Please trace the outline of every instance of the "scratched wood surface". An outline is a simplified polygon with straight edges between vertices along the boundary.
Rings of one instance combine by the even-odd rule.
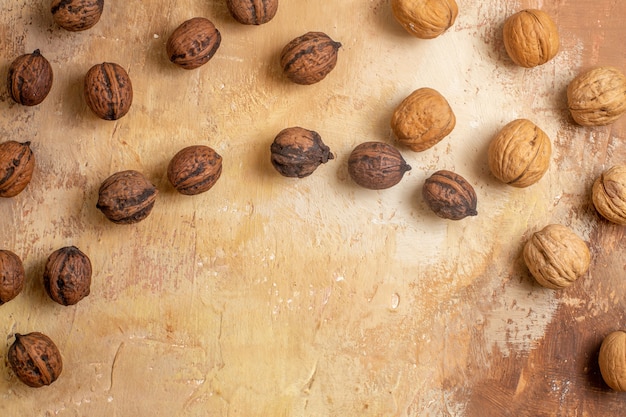
[[[387,0],[282,0],[275,19],[260,27],[246,27],[232,20],[222,0],[107,1],[101,21],[85,33],[68,33],[54,25],[46,1],[4,0],[0,23],[0,79],[5,79],[11,60],[38,47],[56,72],[52,93],[34,109],[18,106],[0,89],[0,139],[31,140],[38,166],[30,186],[20,196],[0,201],[0,247],[16,252],[24,261],[28,280],[22,295],[0,307],[0,330],[6,337],[0,352],[4,358],[16,332],[42,331],[58,342],[66,368],[54,385],[36,390],[19,383],[4,360],[0,361],[0,413],[4,416],[601,416],[622,415],[626,396],[608,390],[596,365],[600,341],[609,332],[626,326],[625,229],[599,219],[590,201],[591,182],[606,168],[625,161],[626,118],[606,128],[584,128],[574,125],[566,110],[565,87],[580,71],[599,64],[626,67],[624,48],[626,3],[620,0],[459,0],[459,19],[448,33],[429,42],[412,38],[393,20]],[[413,168],[395,188],[382,191],[360,190],[347,176],[346,159],[352,148],[367,139],[393,142],[388,124],[393,107],[419,86],[435,88],[448,99],[458,118],[451,136],[424,153],[401,152]],[[499,184],[489,173],[485,152],[490,140],[503,125],[520,116],[532,119],[551,136],[554,151],[549,172],[539,183],[523,191]],[[593,258],[589,273],[569,289],[557,293],[535,285],[519,254],[528,235],[549,223],[565,223],[588,242]],[[517,68],[506,56],[500,34],[505,17],[529,6],[544,9],[557,21],[562,49],[553,61],[536,69]],[[117,226],[107,221],[95,207],[98,186],[106,176],[123,169],[139,169],[159,187],[160,195],[151,216],[135,226]],[[342,44],[337,67],[322,83],[305,87],[287,83],[277,66],[279,52],[289,40],[310,30],[323,31]],[[302,181],[280,177],[269,164],[269,145],[280,129],[297,125],[318,131],[337,157]],[[130,113],[118,122],[102,122],[90,113],[82,98],[82,78],[91,65],[106,61],[119,63],[128,70],[136,93]],[[41,278],[45,259],[54,249],[75,244],[91,257],[94,273],[91,295],[72,308],[57,305],[46,297]],[[190,144],[209,144],[225,158],[222,177],[211,191],[193,198],[176,194],[166,181],[166,164],[179,149]],[[444,221],[431,214],[419,196],[424,179],[437,169],[452,169],[468,179],[477,191],[479,216],[459,222]],[[199,70],[185,71],[170,64],[164,52],[167,36],[181,22],[196,15],[212,19],[224,38],[215,58]]]

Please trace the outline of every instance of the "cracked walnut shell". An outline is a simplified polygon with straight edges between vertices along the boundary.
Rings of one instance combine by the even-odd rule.
[[[604,338],[599,351],[598,362],[601,374],[603,379],[609,387],[616,391],[626,391],[626,331],[620,330],[609,334]]]
[[[595,207],[599,214],[606,219],[614,223],[622,225],[626,225],[626,165],[616,165],[607,170],[598,177],[594,183],[592,189],[592,200]]]
[[[435,38],[442,34],[451,27],[454,23],[458,14],[458,6],[455,0],[392,0],[391,3],[392,12],[395,18],[404,28],[409,33],[416,37],[423,39],[430,39]]]
[[[613,123],[626,112],[626,77],[619,69],[609,66],[603,66],[588,71],[579,75],[568,85],[567,94],[568,108],[575,122],[583,126],[601,126]]]
[[[15,340],[9,349],[8,354],[8,361],[14,373],[22,382],[31,387],[36,388],[51,384],[57,380],[62,371],[63,367],[62,358],[59,350],[53,341],[47,336],[39,332],[33,332],[25,335],[15,334]]]
[[[553,58],[558,52],[560,44],[559,36],[557,26],[548,14],[540,10],[532,9],[527,9],[519,12],[509,17],[505,22],[503,29],[503,35],[504,45],[507,53],[514,63],[523,67],[530,68],[544,64]]]

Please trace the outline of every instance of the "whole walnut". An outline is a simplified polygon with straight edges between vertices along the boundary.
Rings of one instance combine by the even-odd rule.
[[[171,62],[187,70],[195,69],[207,63],[214,55],[218,49],[221,43],[221,35],[219,31],[211,21],[205,18],[199,17],[195,17],[184,22],[175,29],[167,40],[166,47],[167,56]]]
[[[45,290],[52,300],[62,305],[67,306],[76,304],[90,293],[90,289],[92,272],[92,267],[89,257],[74,246],[70,246],[61,248],[55,251],[49,256],[45,266],[43,278]]]
[[[609,387],[616,391],[626,392],[626,331],[621,330],[610,333],[604,338],[599,351],[598,362],[601,374],[603,379]]]
[[[626,225],[626,165],[617,165],[608,169],[597,178],[592,187],[592,201],[598,213],[611,222],[622,225]]]
[[[0,144],[0,197],[8,198],[13,197],[22,192],[31,181],[35,166],[35,159],[29,142],[20,143],[15,141],[8,141]]]
[[[517,119],[507,124],[495,137],[491,142],[488,149],[488,161],[492,174],[501,181],[512,186],[522,188],[527,187],[539,181],[549,168],[551,153],[551,142],[545,132],[529,120],[525,119]]]
[[[28,106],[34,106],[40,104],[48,95],[52,87],[53,81],[53,70],[48,60],[41,54],[38,48],[31,54],[24,54],[15,59],[10,65],[7,78],[8,84],[8,90],[12,99],[20,104]]]
[[[59,350],[53,341],[47,336],[39,332],[33,332],[25,335],[15,334],[15,340],[9,349],[8,354],[8,362],[16,376],[24,383],[31,387],[37,388],[51,384],[58,379],[63,369],[62,357]]]
[[[405,173],[411,170],[411,166],[407,164],[399,151],[391,145],[381,142],[364,142],[355,147],[351,153],[348,160],[348,172],[353,181],[364,188],[375,190],[387,189],[399,183],[403,177]]]
[[[309,85],[316,83],[322,80],[335,68],[337,61],[338,49],[342,46],[341,43],[333,41],[327,34],[320,32],[309,32],[290,41],[283,49],[280,56],[280,64],[283,71],[287,78],[296,84]]]
[[[211,148],[203,145],[195,145],[181,149],[170,161],[167,171],[168,180],[179,193],[186,195],[196,195],[211,189],[220,177],[222,172],[222,157]]]
[[[100,19],[104,5],[104,0],[52,0],[51,7],[51,11],[54,20],[60,27],[73,32],[86,30],[94,26]]]
[[[99,198],[96,206],[111,222],[119,224],[133,224],[145,219],[150,213],[154,206],[158,192],[157,188],[139,172],[134,170],[126,170],[114,174],[107,178],[102,184],[99,190]]]
[[[0,250],[0,305],[8,302],[15,298],[23,289],[25,281],[25,271],[21,259],[14,253],[8,250]]]
[[[556,25],[549,15],[541,10],[527,9],[519,12],[506,19],[503,29],[503,38],[506,51],[515,64],[524,67],[529,68],[544,64],[557,55],[560,46],[559,33]]]
[[[452,132],[456,123],[455,115],[446,99],[436,90],[429,88],[421,88],[413,92],[398,105],[392,115],[391,122],[391,128],[398,142],[417,152],[425,150],[435,145]]]
[[[470,216],[477,216],[477,197],[474,189],[468,181],[461,176],[453,172],[446,170],[441,170],[432,174],[425,182],[422,192],[424,200],[430,209],[438,216],[446,219],[455,220],[460,220]]]
[[[260,25],[269,22],[276,14],[278,7],[278,0],[226,0],[227,7],[232,17],[240,23],[248,25]]]
[[[87,104],[96,116],[104,120],[117,120],[126,115],[130,109],[133,98],[133,90],[131,81],[127,72],[119,64],[107,62],[95,65],[87,72],[84,81],[84,96]]]
[[[392,12],[395,18],[404,28],[408,32],[414,36],[424,39],[431,39],[437,37],[445,32],[453,25],[458,14],[458,7],[455,0],[391,0],[391,4]]]
[[[585,242],[568,227],[558,224],[551,224],[534,233],[524,247],[523,256],[526,264],[531,273],[540,285],[553,289],[560,289],[568,287],[586,273],[590,265],[590,251]]]
[[[271,154],[271,162],[275,169],[283,176],[303,178],[313,173],[319,165],[326,163],[330,160],[334,159],[334,155],[330,152],[330,148],[324,144],[320,136],[317,132],[299,127],[291,127],[282,130],[275,138],[270,148]]]
[[[626,111],[626,77],[619,69],[609,66],[602,66],[590,70],[579,75],[568,85],[567,94],[568,108],[575,122],[583,126],[601,126],[611,124],[621,117]]]

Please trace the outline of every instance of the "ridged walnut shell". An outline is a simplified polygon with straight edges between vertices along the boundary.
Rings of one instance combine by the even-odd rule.
[[[391,118],[391,128],[398,142],[417,152],[425,150],[435,145],[452,132],[456,123],[456,117],[447,100],[436,90],[429,88],[421,88],[414,91],[397,106]]]
[[[626,165],[617,165],[608,169],[597,178],[592,187],[592,200],[595,207],[599,214],[606,219],[614,223],[622,225],[626,225]]]
[[[195,145],[184,148],[177,153],[170,161],[167,172],[168,180],[179,193],[186,195],[196,195],[207,191],[212,188],[220,177],[222,172],[222,157],[211,148],[203,145]]]
[[[474,189],[468,181],[461,176],[453,172],[445,170],[441,170],[432,174],[425,182],[422,192],[423,199],[431,210],[439,217],[451,220],[460,220],[470,216],[477,216],[477,197]]]
[[[488,161],[490,169],[494,176],[504,183],[520,188],[528,187],[540,180],[549,168],[551,153],[551,142],[547,134],[532,122],[526,119],[517,119],[507,124],[492,140],[488,149]]]
[[[290,41],[283,49],[280,56],[280,65],[287,78],[296,84],[309,85],[316,83],[322,80],[335,68],[337,61],[338,49],[342,46],[341,43],[333,41],[329,36],[321,32],[309,32]]]
[[[126,115],[131,107],[133,96],[133,90],[131,81],[129,76],[125,69],[118,64],[105,62],[100,64],[94,65],[87,73],[84,80],[84,96],[87,104],[96,116],[104,120],[117,120]]]
[[[221,43],[221,34],[212,22],[205,18],[199,17],[195,17],[184,22],[175,29],[167,40],[166,47],[167,55],[170,61],[184,69],[190,70],[198,68],[208,62],[214,55],[218,49]]]
[[[601,374],[603,379],[609,387],[616,391],[626,392],[626,331],[620,330],[608,334],[604,339],[601,345],[598,358],[598,362]]]
[[[226,3],[229,11],[233,18],[240,23],[248,25],[259,25],[264,24],[272,20],[277,12],[279,0],[227,0]]]
[[[104,4],[104,0],[53,0],[51,4],[51,11],[54,20],[61,28],[74,32],[86,30],[94,26],[99,21],[103,11]]]
[[[84,298],[89,295],[92,275],[92,266],[89,258],[84,253],[74,246],[70,246],[61,248],[55,251],[49,256],[45,265],[43,278],[45,290],[52,300],[62,305],[69,306],[77,303]]]
[[[132,224],[144,220],[151,212],[155,203],[158,192],[157,188],[139,172],[132,170],[126,170],[114,174],[107,178],[102,184],[99,190],[99,198],[96,206],[111,222],[119,224]]]
[[[25,273],[22,261],[16,254],[8,250],[0,250],[0,305],[8,302],[15,298],[23,289],[25,280]]]
[[[15,59],[10,65],[7,78],[8,90],[13,100],[20,104],[28,106],[34,106],[40,104],[48,95],[52,87],[53,81],[53,70],[48,60],[41,54],[39,48],[31,54],[24,54]]]
[[[14,342],[9,349],[8,354],[8,361],[14,373],[22,382],[31,387],[37,388],[51,384],[58,379],[63,369],[62,357],[59,350],[53,341],[47,336],[39,332],[34,332],[24,335],[16,334]]]
[[[282,130],[275,138],[270,148],[271,154],[271,162],[275,169],[282,175],[288,177],[295,177],[302,178],[310,175],[316,170],[319,165],[326,163],[330,160],[334,159],[334,155],[330,152],[330,148],[324,144],[320,136],[317,132],[299,127],[291,127]]]
[[[575,122],[583,126],[601,126],[611,124],[621,117],[626,111],[626,76],[618,69],[609,65],[592,69],[577,76],[568,86],[567,92],[568,108]]]
[[[450,28],[454,23],[458,14],[458,7],[455,0],[391,0],[391,4],[392,12],[395,18],[404,28],[409,33],[416,37],[423,39],[430,39],[438,37]]]
[[[398,150],[394,147],[388,144],[381,142],[364,142],[355,147],[351,153],[348,160],[348,172],[353,181],[362,187],[374,190],[387,189],[399,183],[406,172],[411,170],[411,166],[408,165]]]
[[[519,12],[506,19],[503,29],[503,38],[505,48],[509,56],[517,65],[528,68],[534,67],[544,64],[553,58],[559,52],[560,42],[557,26],[548,14],[540,10],[528,9]]]
[[[571,285],[586,273],[590,265],[590,252],[588,247],[582,239],[567,227],[559,224],[551,224],[534,233],[525,245],[523,252],[523,256],[526,264],[531,273],[539,284],[545,287],[553,289],[562,289]]]
[[[35,168],[35,159],[29,142],[20,143],[15,141],[8,141],[0,144],[0,197],[8,198],[16,196],[23,191],[30,182]]]

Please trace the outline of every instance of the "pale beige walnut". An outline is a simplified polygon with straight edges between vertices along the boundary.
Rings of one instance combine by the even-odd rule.
[[[553,58],[558,52],[560,44],[559,36],[557,26],[548,14],[540,10],[532,9],[527,9],[519,12],[509,17],[505,22],[503,29],[503,38],[506,51],[514,63],[523,67],[529,68],[544,64]]]
[[[604,172],[596,180],[592,188],[592,200],[596,209],[603,217],[612,222],[622,225],[626,225],[626,165],[618,165],[612,167]]]
[[[436,90],[429,88],[422,88],[413,92],[400,103],[393,113],[391,120],[391,128],[398,142],[417,152],[425,150],[435,145],[452,132],[456,123],[455,115],[446,99]]]
[[[602,377],[608,386],[617,391],[626,391],[626,332],[622,330],[611,333],[605,337],[602,343],[599,354],[598,361]]]
[[[453,25],[458,14],[458,7],[455,0],[391,0],[392,11],[395,18],[409,33],[416,37],[423,39],[432,39],[442,34]]]
[[[613,123],[626,112],[626,76],[618,69],[609,65],[592,69],[577,76],[568,86],[567,93],[568,107],[575,122],[584,126],[601,126]]]
[[[488,149],[488,161],[492,174],[501,181],[512,186],[520,188],[527,187],[539,181],[549,168],[551,153],[551,143],[548,135],[532,122],[526,119],[517,119],[507,124],[492,140]]]
[[[586,243],[570,229],[560,224],[551,224],[539,231],[534,233],[524,247],[523,254],[526,265],[539,284],[545,287],[553,289],[560,289],[568,287],[587,272],[590,264],[590,252]]]

